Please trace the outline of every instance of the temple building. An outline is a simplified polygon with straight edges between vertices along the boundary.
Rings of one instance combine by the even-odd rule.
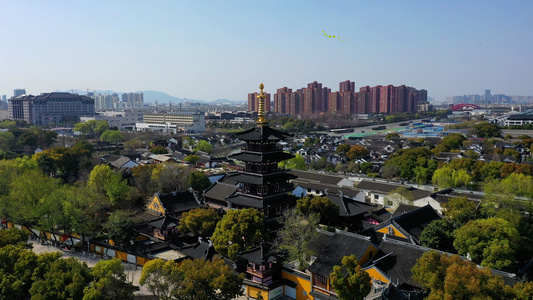
[[[295,157],[291,154],[283,152],[279,142],[291,136],[287,133],[276,130],[268,126],[268,122],[265,117],[265,94],[263,90],[263,84],[260,85],[261,93],[257,96],[259,100],[258,119],[256,127],[236,134],[236,137],[246,143],[239,153],[229,156],[245,163],[245,170],[232,177],[238,184],[239,189],[232,195],[226,198],[229,208],[255,208],[263,212],[267,220],[281,216],[283,210],[295,205],[297,199],[289,193],[292,187],[288,180],[296,178],[296,176],[279,167],[278,162]]]

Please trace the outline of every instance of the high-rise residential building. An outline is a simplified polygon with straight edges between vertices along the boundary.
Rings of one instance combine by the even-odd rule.
[[[490,104],[492,100],[491,91],[492,90],[488,89],[486,90],[485,91],[484,97],[484,101],[486,104]]]
[[[300,114],[301,112],[301,94],[302,94],[300,90],[298,90],[296,91],[291,93],[290,96],[289,107],[290,105],[290,113],[293,114]]]
[[[341,114],[345,115],[350,114],[366,114],[412,112],[416,112],[419,108],[419,104],[427,102],[427,91],[423,90],[419,90],[405,85],[397,86],[390,85],[386,86],[377,85],[372,87],[366,86],[359,89],[359,92],[355,92],[355,83],[348,80],[339,83],[339,91],[332,93],[330,89],[315,81],[302,88],[295,91],[286,87],[278,89],[274,97],[274,105],[273,110],[278,113],[284,114],[313,115],[322,113]],[[248,102],[249,112],[257,108],[257,102],[255,93],[248,94]]]
[[[12,97],[17,97],[21,95],[25,95],[26,94],[26,90],[24,88],[20,88],[18,89],[14,89],[14,96]]]
[[[12,120],[24,120],[35,125],[45,126],[53,122],[56,124],[64,123],[68,123],[72,124],[78,122],[82,116],[94,116],[95,112],[94,107],[94,99],[76,94],[57,92],[45,93],[37,96],[24,94],[9,99],[9,115]]]
[[[370,98],[369,109],[369,113],[373,114],[377,114],[380,110],[379,105],[380,107],[381,86],[379,85],[370,88]]]
[[[344,81],[339,83],[339,92],[355,92],[355,82],[352,82],[348,80]]]
[[[329,98],[328,102],[329,112],[333,114],[342,114],[342,101],[341,92],[333,92],[329,94]]]
[[[370,86],[360,88],[358,93],[356,111],[357,109],[357,111],[353,113],[364,114],[365,114],[369,113],[370,109],[370,101],[371,97],[370,92]]]
[[[272,111],[282,114],[289,114],[293,113],[291,110],[290,104],[290,100],[292,92],[292,91],[293,90],[286,87],[282,87],[284,88],[277,89],[276,95],[275,93],[274,96],[274,110]]]
[[[125,108],[140,108],[144,106],[143,94],[142,92],[138,93],[133,93],[129,92],[131,93],[126,93],[122,94],[122,100],[124,107]]]
[[[308,84],[307,88],[303,88],[303,115],[311,115],[313,114],[327,111],[327,107],[328,97],[330,91],[331,90],[325,87],[323,88],[321,83],[315,81]]]
[[[97,94],[93,96],[93,99],[95,99],[95,111],[101,111],[110,110],[115,108],[115,103],[117,103],[113,100],[117,100],[112,96],[117,94],[110,95],[108,94],[101,95],[103,94]]]
[[[249,93],[248,96],[248,111],[257,111],[258,109],[258,99],[257,97],[258,93],[256,92],[252,93]],[[265,110],[267,111],[271,111],[271,95],[268,93],[266,93],[265,106]]]

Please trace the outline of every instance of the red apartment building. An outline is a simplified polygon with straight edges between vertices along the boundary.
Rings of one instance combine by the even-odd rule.
[[[274,104],[273,111],[282,114],[310,116],[325,113],[337,115],[362,114],[391,114],[405,112],[416,112],[418,109],[418,104],[427,102],[427,90],[419,90],[405,85],[397,86],[390,85],[384,86],[379,85],[371,87],[369,86],[361,87],[357,93],[355,90],[355,83],[347,80],[339,83],[339,92],[332,92],[328,87],[323,87],[321,83],[315,82],[309,83],[307,87],[302,88],[295,91],[289,88],[285,87],[278,89],[274,97]],[[257,110],[257,102],[256,93],[252,93],[248,95],[248,111]],[[270,108],[270,95],[267,93],[267,108]]]

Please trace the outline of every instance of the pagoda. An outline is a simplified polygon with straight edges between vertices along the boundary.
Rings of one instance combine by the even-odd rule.
[[[235,195],[226,198],[230,208],[255,208],[263,212],[267,220],[280,216],[284,210],[295,205],[297,199],[290,194],[293,186],[288,181],[297,177],[289,173],[285,169],[278,166],[279,162],[292,158],[294,155],[284,152],[278,142],[290,137],[290,134],[269,127],[265,115],[265,100],[266,96],[263,90],[263,83],[259,86],[261,93],[257,97],[259,101],[257,127],[235,134],[237,138],[247,144],[242,148],[240,153],[229,156],[245,163],[245,169],[231,178],[239,183],[239,189]]]

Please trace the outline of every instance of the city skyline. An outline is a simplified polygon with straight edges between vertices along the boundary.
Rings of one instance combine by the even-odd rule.
[[[299,87],[315,80],[330,88],[345,80],[355,81],[356,88],[386,84],[422,87],[439,102],[453,95],[481,94],[488,88],[495,94],[533,96],[533,61],[528,57],[533,41],[533,21],[528,15],[533,7],[533,3],[522,1],[497,2],[489,1],[449,1],[445,3],[414,1],[384,3],[356,1],[339,1],[332,3],[309,1],[255,3],[243,1],[215,2],[178,2],[165,1],[153,3],[117,1],[112,3],[101,1],[74,4],[63,2],[42,3],[38,1],[10,2],[0,0],[0,11],[4,12],[0,28],[0,40],[4,42],[0,50],[0,94],[10,95],[14,89],[22,87],[32,94],[72,89],[151,90],[162,91],[176,97],[212,101],[219,98],[244,101],[248,93],[263,82],[267,92],[274,94],[279,87]],[[323,32],[342,37],[337,39],[326,37]],[[41,22],[20,22],[20,17]]]

